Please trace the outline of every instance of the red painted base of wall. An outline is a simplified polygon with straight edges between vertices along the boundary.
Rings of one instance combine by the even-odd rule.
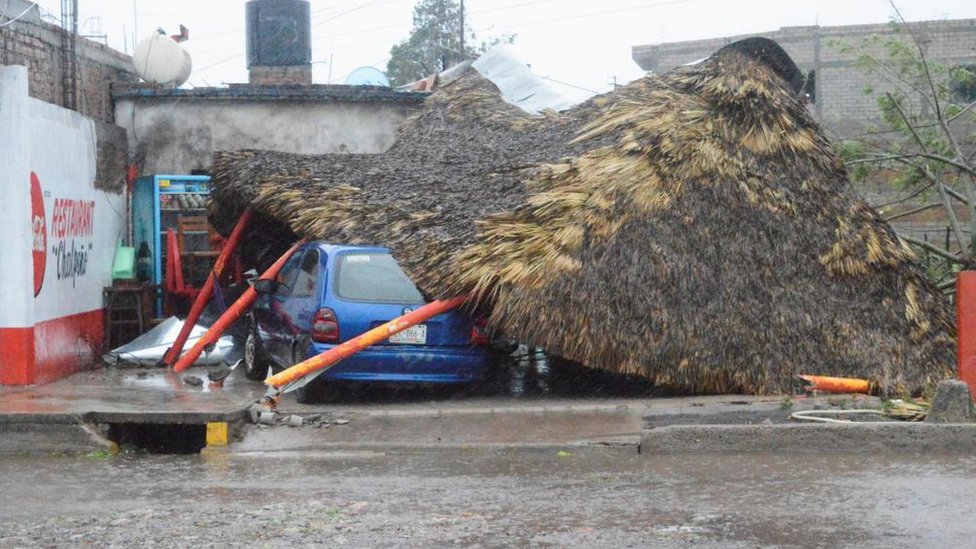
[[[0,384],[11,385],[44,384],[65,377],[90,365],[97,359],[96,353],[104,339],[104,309],[62,317],[39,323],[31,328],[0,328]]]
[[[29,328],[0,328],[0,384],[7,385],[21,385],[33,383],[34,347],[34,327]]]

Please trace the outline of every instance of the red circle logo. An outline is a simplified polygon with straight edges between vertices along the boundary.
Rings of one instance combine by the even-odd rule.
[[[46,222],[43,197],[39,179],[35,172],[31,172],[31,217],[33,244],[32,246],[34,283],[34,296],[39,295],[43,284],[46,266],[47,251]]]

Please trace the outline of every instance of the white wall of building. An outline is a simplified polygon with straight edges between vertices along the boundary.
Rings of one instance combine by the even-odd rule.
[[[92,360],[103,340],[103,287],[109,286],[116,247],[125,230],[125,196],[95,189],[97,139],[94,122],[80,114],[28,97],[26,67],[0,67],[0,188],[4,193],[0,205],[0,288],[4,293],[4,306],[0,308],[0,383],[33,383],[51,380],[86,366]],[[24,350],[24,337],[32,341],[32,348]],[[4,341],[18,349],[7,354]]]

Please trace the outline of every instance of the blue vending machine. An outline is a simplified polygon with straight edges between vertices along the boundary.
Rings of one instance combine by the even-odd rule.
[[[138,178],[133,191],[132,204],[134,245],[137,253],[137,263],[141,268],[137,266],[137,277],[151,282],[159,287],[156,303],[156,316],[163,316],[162,286],[164,282],[164,267],[166,263],[166,233],[169,228],[177,231],[181,217],[196,218],[208,215],[206,204],[210,190],[210,177],[189,175],[152,175]],[[194,234],[184,234],[189,249],[209,250],[209,231],[188,231]],[[149,257],[145,257],[147,248]]]

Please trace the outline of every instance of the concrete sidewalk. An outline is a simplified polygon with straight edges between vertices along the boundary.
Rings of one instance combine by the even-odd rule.
[[[84,453],[95,450],[112,449],[113,443],[106,438],[107,426],[121,424],[170,425],[204,425],[215,422],[240,422],[245,418],[247,408],[264,394],[264,387],[233,373],[220,388],[209,387],[206,368],[192,368],[180,375],[163,368],[120,369],[107,368],[82,372],[56,382],[40,386],[10,387],[0,386],[0,454],[41,454]],[[184,375],[193,375],[205,380],[201,387],[183,383]]]
[[[247,407],[266,392],[263,386],[234,373],[226,379],[223,387],[215,388],[208,386],[206,368],[191,368],[179,375],[166,368],[149,368],[127,369],[105,368],[79,373],[47,385],[20,387],[0,387],[0,423],[66,423],[82,421],[105,423],[200,423],[219,421],[233,421],[244,417]],[[184,383],[183,378],[189,374],[205,381],[202,386],[194,386]]]
[[[278,405],[278,421],[270,426],[248,424],[249,408],[265,394],[265,387],[234,371],[220,388],[206,382],[207,369],[197,368],[178,375],[166,369],[106,369],[80,373],[48,385],[32,387],[0,387],[0,453],[75,453],[112,447],[108,427],[122,425],[146,425],[162,437],[167,425],[203,426],[219,422],[238,426],[243,439],[231,444],[234,452],[333,451],[355,449],[409,449],[413,452],[478,448],[499,449],[612,447],[645,455],[719,453],[852,453],[886,451],[915,451],[976,453],[976,424],[937,425],[897,422],[838,425],[798,423],[789,419],[790,413],[797,410],[880,407],[879,399],[847,396],[804,398],[738,396],[734,395],[702,397],[585,398],[564,396],[515,397],[505,394],[400,392],[344,398],[339,402],[303,406],[286,394]],[[292,415],[313,420],[296,429],[284,425]],[[200,387],[183,382],[187,374],[205,380]]]

